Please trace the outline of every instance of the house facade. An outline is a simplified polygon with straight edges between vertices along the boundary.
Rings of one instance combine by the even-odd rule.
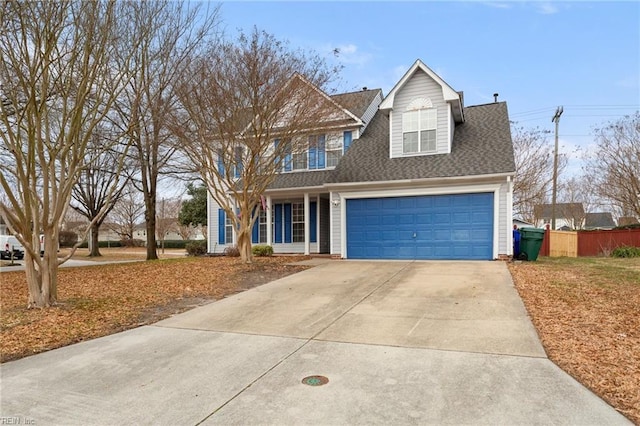
[[[465,107],[462,96],[418,59],[387,96],[383,98],[381,90],[364,90],[330,97],[344,117],[335,128],[309,137],[308,151],[293,154],[264,195],[259,218],[253,230],[252,242],[271,245],[276,253],[330,254],[338,259],[494,259],[512,256],[512,181],[515,169],[507,108],[504,102]],[[235,230],[215,201],[208,198],[208,249],[210,253],[220,252],[236,242]]]
[[[584,229],[586,214],[582,203],[556,203],[555,212],[556,225],[555,230],[575,230]],[[541,228],[546,228],[546,225],[552,223],[553,209],[552,204],[543,204],[534,206],[534,215],[536,219],[536,227]]]

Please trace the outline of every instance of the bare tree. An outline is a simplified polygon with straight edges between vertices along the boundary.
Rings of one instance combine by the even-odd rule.
[[[117,143],[111,141],[107,130],[94,133],[93,138],[88,147],[88,154],[93,160],[81,171],[79,180],[72,190],[72,208],[86,218],[91,224],[89,232],[89,256],[101,256],[99,249],[99,234],[100,228],[106,217],[123,193],[129,178],[127,173],[120,172],[112,166],[126,157],[127,146],[123,143]],[[112,148],[108,150],[102,149],[106,142]]]
[[[25,248],[25,268],[29,292],[28,307],[46,307],[56,303],[58,265],[70,258],[58,259],[56,251],[60,225],[69,206],[72,189],[89,160],[85,156],[91,136],[97,125],[104,120],[121,89],[130,68],[126,53],[118,69],[109,61],[118,54],[115,50],[118,34],[114,26],[117,10],[116,3],[72,1],[50,2],[13,1],[0,3],[0,137],[3,142],[0,184],[8,200],[0,205],[0,212],[11,230]],[[40,232],[44,233],[44,256],[40,257]]]
[[[261,196],[277,174],[290,164],[295,153],[307,151],[309,133],[330,124],[331,116],[326,112],[336,105],[318,89],[325,87],[337,74],[337,69],[330,69],[320,57],[293,50],[270,35],[256,29],[249,35],[241,34],[236,41],[226,41],[211,47],[201,56],[193,60],[176,90],[182,106],[181,114],[176,117],[172,127],[179,140],[185,155],[192,161],[213,198],[225,211],[237,230],[237,241],[242,259],[246,262],[252,262],[251,243],[251,229],[258,216],[258,206]]]
[[[588,179],[592,184],[595,192],[598,196],[614,205],[623,216],[631,216],[640,217],[640,111],[633,115],[623,117],[601,128],[595,130],[595,138],[598,145],[588,160],[585,172]]]
[[[516,123],[512,123],[512,132],[516,169],[513,191],[513,206],[514,214],[527,222],[534,223],[536,219],[534,211],[534,207],[545,203],[551,190],[553,178],[553,148],[547,139],[547,132],[539,129],[526,129],[522,127],[516,127]],[[559,176],[566,166],[568,158],[564,155],[559,155],[558,168]]]
[[[182,224],[178,222],[176,226],[177,226],[176,232],[178,233],[183,240],[190,240],[193,235],[194,235],[195,227],[192,226],[187,224],[187,225]]]
[[[176,150],[175,144],[166,127],[168,117],[176,107],[174,85],[177,79],[184,74],[186,61],[192,55],[214,35],[217,23],[218,8],[201,13],[199,5],[194,7],[189,3],[163,0],[150,2],[127,2],[130,19],[123,24],[129,37],[141,42],[132,47],[128,42],[123,43],[122,49],[133,49],[138,66],[137,71],[117,105],[118,117],[116,121],[123,128],[131,128],[132,155],[140,169],[135,183],[144,196],[147,246],[147,260],[157,259],[156,240],[156,211],[158,182],[162,174],[171,172],[168,168]]]
[[[144,203],[142,194],[130,185],[128,185],[122,195],[115,204],[112,210],[108,216],[111,222],[112,230],[119,235],[121,241],[132,243],[135,239],[135,231],[138,224],[143,220],[144,214]]]
[[[166,236],[171,232],[177,232],[178,228],[178,218],[181,207],[181,199],[178,198],[168,199],[163,198],[157,211],[156,226],[157,236],[160,240],[162,251],[164,254],[164,244]]]

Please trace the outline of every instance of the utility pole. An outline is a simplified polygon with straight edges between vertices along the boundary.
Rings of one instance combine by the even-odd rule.
[[[555,114],[552,119],[552,122],[555,122],[555,147],[554,154],[553,177],[552,199],[551,226],[551,230],[556,230],[556,207],[557,189],[558,167],[558,133],[560,116],[562,115],[563,111],[563,107],[559,106],[556,110]]]

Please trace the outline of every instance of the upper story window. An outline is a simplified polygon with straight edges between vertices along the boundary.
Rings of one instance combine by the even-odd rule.
[[[436,107],[404,112],[402,116],[403,140],[403,153],[415,153],[436,152],[437,111]]]
[[[280,159],[279,157],[275,160],[284,171],[316,170],[335,167],[350,145],[352,141],[352,131],[344,131],[341,136],[339,133],[329,134],[312,135],[308,137],[308,143],[305,150],[300,150],[297,152],[292,152],[290,141],[285,142],[284,158]],[[280,141],[275,139],[274,144],[277,147]]]

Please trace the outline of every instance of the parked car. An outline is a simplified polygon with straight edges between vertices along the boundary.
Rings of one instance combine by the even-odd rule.
[[[20,260],[24,258],[24,247],[20,243],[15,236],[9,235],[0,235],[0,259],[11,259],[13,254],[13,258]]]

